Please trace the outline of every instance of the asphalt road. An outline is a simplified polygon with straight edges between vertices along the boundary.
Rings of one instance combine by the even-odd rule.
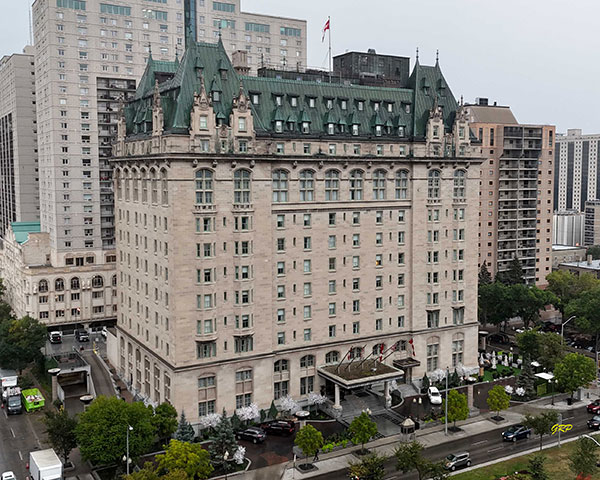
[[[539,447],[539,436],[533,435],[528,439],[519,440],[515,443],[502,441],[501,433],[509,426],[505,424],[501,427],[491,429],[487,432],[469,437],[457,437],[454,441],[427,448],[424,456],[436,461],[445,458],[448,454],[466,451],[470,453],[473,466]],[[561,439],[576,437],[589,431],[586,422],[592,415],[588,414],[584,407],[570,412],[563,412],[563,424],[571,423],[574,427],[570,432],[561,434]],[[403,474],[395,470],[395,459],[391,458],[386,464],[386,479],[418,480],[418,476],[414,473]],[[328,473],[314,478],[325,480],[348,480],[346,469],[341,471]],[[544,436],[544,444],[550,441],[549,437]]]

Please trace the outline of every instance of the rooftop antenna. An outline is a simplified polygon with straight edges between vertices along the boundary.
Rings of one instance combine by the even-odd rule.
[[[419,60],[419,49],[417,46],[416,51],[416,62],[420,61]]]
[[[265,67],[264,58],[264,53],[261,53],[261,68],[264,68]]]
[[[436,50],[436,65],[439,61],[439,50],[440,49]]]

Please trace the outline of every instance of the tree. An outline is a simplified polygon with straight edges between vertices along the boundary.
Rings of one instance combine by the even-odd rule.
[[[492,278],[487,266],[485,259],[484,261],[481,265],[480,270],[478,276],[478,283],[480,286],[483,285],[487,285],[492,283]]]
[[[192,442],[194,439],[195,433],[193,428],[187,420],[183,411],[182,411],[177,429],[175,433],[175,439],[186,442]]]
[[[45,344],[46,338],[46,327],[36,320],[28,316],[18,319],[10,318],[0,323],[0,365],[9,368],[18,370],[20,375],[23,369],[29,364],[37,360],[42,356],[41,349]]]
[[[530,330],[516,335],[519,351],[522,355],[527,356],[537,361],[550,371],[553,371],[555,364],[564,357],[564,348],[561,342],[561,337],[553,333],[541,332],[534,330]]]
[[[276,419],[278,415],[279,412],[273,401],[272,402],[268,411],[268,417],[272,419]]]
[[[546,277],[548,284],[546,290],[554,293],[558,300],[556,306],[561,312],[564,315],[567,308],[572,301],[578,298],[585,292],[600,286],[600,281],[593,275],[586,273],[581,275],[577,275],[565,270],[555,270]]]
[[[105,465],[119,462],[126,449],[126,439],[128,426],[133,427],[129,432],[129,450],[131,458],[135,458],[149,451],[154,442],[155,430],[152,421],[152,410],[148,408],[141,402],[127,403],[115,397],[108,398],[101,395],[91,403],[87,410],[80,415],[79,423],[76,428],[77,441],[83,458],[95,464]]]
[[[521,263],[515,255],[511,261],[510,265],[508,270],[497,273],[496,280],[507,285],[515,285],[524,283],[524,274]]]
[[[495,283],[479,285],[478,296],[479,300],[478,307],[478,312],[479,322],[483,325],[491,324],[494,325],[500,325],[505,322],[510,318],[514,316],[514,309],[512,305],[508,300],[509,291],[509,287],[500,282],[493,282]]]
[[[596,366],[594,360],[583,355],[575,353],[568,353],[561,361],[557,363],[554,370],[554,374],[558,383],[559,387],[562,391],[569,392],[572,399],[574,391],[581,387],[585,386],[595,380],[597,375]]]
[[[162,443],[168,440],[175,432],[178,426],[176,409],[168,402],[164,402],[157,406],[154,411],[153,422],[156,434],[160,442]]]
[[[323,438],[322,433],[309,424],[307,424],[297,432],[294,444],[300,448],[306,457],[313,456],[323,447]]]
[[[359,479],[367,478],[371,480],[383,480],[385,473],[384,465],[388,458],[388,457],[373,453],[364,457],[360,462],[350,463],[348,470],[348,475],[352,478],[361,478]]]
[[[406,473],[416,470],[419,478],[419,480],[423,480],[427,478],[432,478],[435,480],[441,480],[447,478],[448,472],[445,470],[443,462],[434,463],[424,457],[423,453],[424,446],[416,441],[406,444],[402,444],[396,448],[394,454],[396,458],[396,470]]]
[[[228,452],[230,457],[233,455],[237,448],[237,444],[232,425],[224,409],[221,421],[219,423],[214,429],[213,435],[211,437],[211,444],[209,448],[210,456],[213,462],[218,465],[222,465],[226,470],[227,466],[225,458],[225,452]]]
[[[556,297],[550,292],[542,290],[535,286],[527,286],[519,283],[510,286],[508,299],[513,306],[515,314],[520,317],[523,321],[525,328],[528,328],[530,324],[534,323],[538,320],[540,311],[547,305],[555,304],[557,301]]]
[[[461,394],[455,390],[450,390],[442,405],[442,411],[445,411],[445,403],[448,402],[448,414],[446,422],[453,422],[454,429],[456,429],[456,421],[466,420],[469,414],[469,410],[467,402],[467,398],[465,394]]]
[[[540,356],[541,347],[540,346],[540,332],[534,330],[530,330],[522,333],[518,333],[516,336],[517,345],[519,350],[519,353],[524,356],[528,356],[533,359],[538,359]]]
[[[181,470],[185,472],[189,480],[199,479],[200,480],[207,479],[214,469],[211,464],[209,452],[204,449],[200,444],[194,443],[183,442],[173,439],[171,439],[165,453],[156,457],[158,464],[158,473],[165,473],[177,470]]]
[[[521,388],[525,391],[525,395],[528,399],[534,397],[536,393],[535,390],[535,376],[532,369],[531,364],[531,360],[529,356],[525,356],[523,360],[522,368],[521,372],[517,378],[516,383],[517,388]]]
[[[58,455],[64,459],[63,463],[67,465],[70,452],[77,447],[76,428],[78,423],[76,417],[70,417],[66,410],[62,409],[58,412],[52,411],[45,411],[44,421],[49,442]]]
[[[577,316],[575,321],[578,328],[594,336],[595,338],[596,364],[598,364],[598,345],[600,337],[600,286],[585,291],[577,298],[570,301],[564,313],[570,316],[574,315]]]
[[[541,454],[537,454],[530,458],[529,463],[529,470],[531,473],[531,480],[549,480],[549,476],[545,469],[545,465],[546,457]]]
[[[377,434],[378,431],[376,423],[372,420],[367,412],[363,411],[359,416],[355,417],[349,426],[349,431],[352,435],[352,442],[355,444],[361,443],[361,451],[364,451],[364,444]]]
[[[146,462],[143,467],[143,468],[137,471],[133,472],[128,475],[123,476],[123,480],[157,480],[161,479],[156,470],[152,462]]]
[[[426,373],[425,373],[422,380],[422,390],[426,392],[430,385],[430,381],[429,378]]]
[[[584,437],[578,439],[575,443],[575,447],[569,457],[569,468],[577,475],[585,476],[593,474],[597,472],[597,446],[593,440]]]
[[[500,411],[507,409],[510,405],[510,398],[503,387],[500,385],[496,385],[489,391],[487,400],[487,404],[491,411],[497,412],[496,418],[500,416]]]
[[[539,435],[540,441],[540,451],[542,450],[543,444],[543,436],[552,434],[552,427],[558,423],[558,414],[554,411],[545,411],[535,416],[528,414],[525,415],[523,422],[524,425],[533,430],[536,435]]]
[[[591,255],[593,260],[595,260],[600,259],[600,246],[598,245],[594,245],[596,246],[589,247],[586,252],[586,255]]]

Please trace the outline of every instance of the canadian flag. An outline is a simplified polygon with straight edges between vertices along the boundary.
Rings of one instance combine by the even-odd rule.
[[[414,358],[416,356],[415,351],[413,339],[411,338],[409,341],[410,346],[411,344],[412,350],[412,354]]]
[[[330,19],[328,18],[327,22],[326,22],[322,32],[322,42],[324,42],[326,31],[330,30]]]

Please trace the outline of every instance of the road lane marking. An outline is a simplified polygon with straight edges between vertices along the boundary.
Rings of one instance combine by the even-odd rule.
[[[16,439],[16,436],[12,428],[10,428],[11,433],[14,439],[15,437]]]
[[[481,440],[483,441],[476,442],[471,445],[475,445],[473,446],[478,445],[488,442],[488,440]]]
[[[497,447],[497,448],[486,451],[489,453],[500,450],[501,450],[505,448],[502,446],[501,447]]]
[[[22,461],[23,461],[23,457],[21,451],[18,451],[19,456],[21,460]]]

